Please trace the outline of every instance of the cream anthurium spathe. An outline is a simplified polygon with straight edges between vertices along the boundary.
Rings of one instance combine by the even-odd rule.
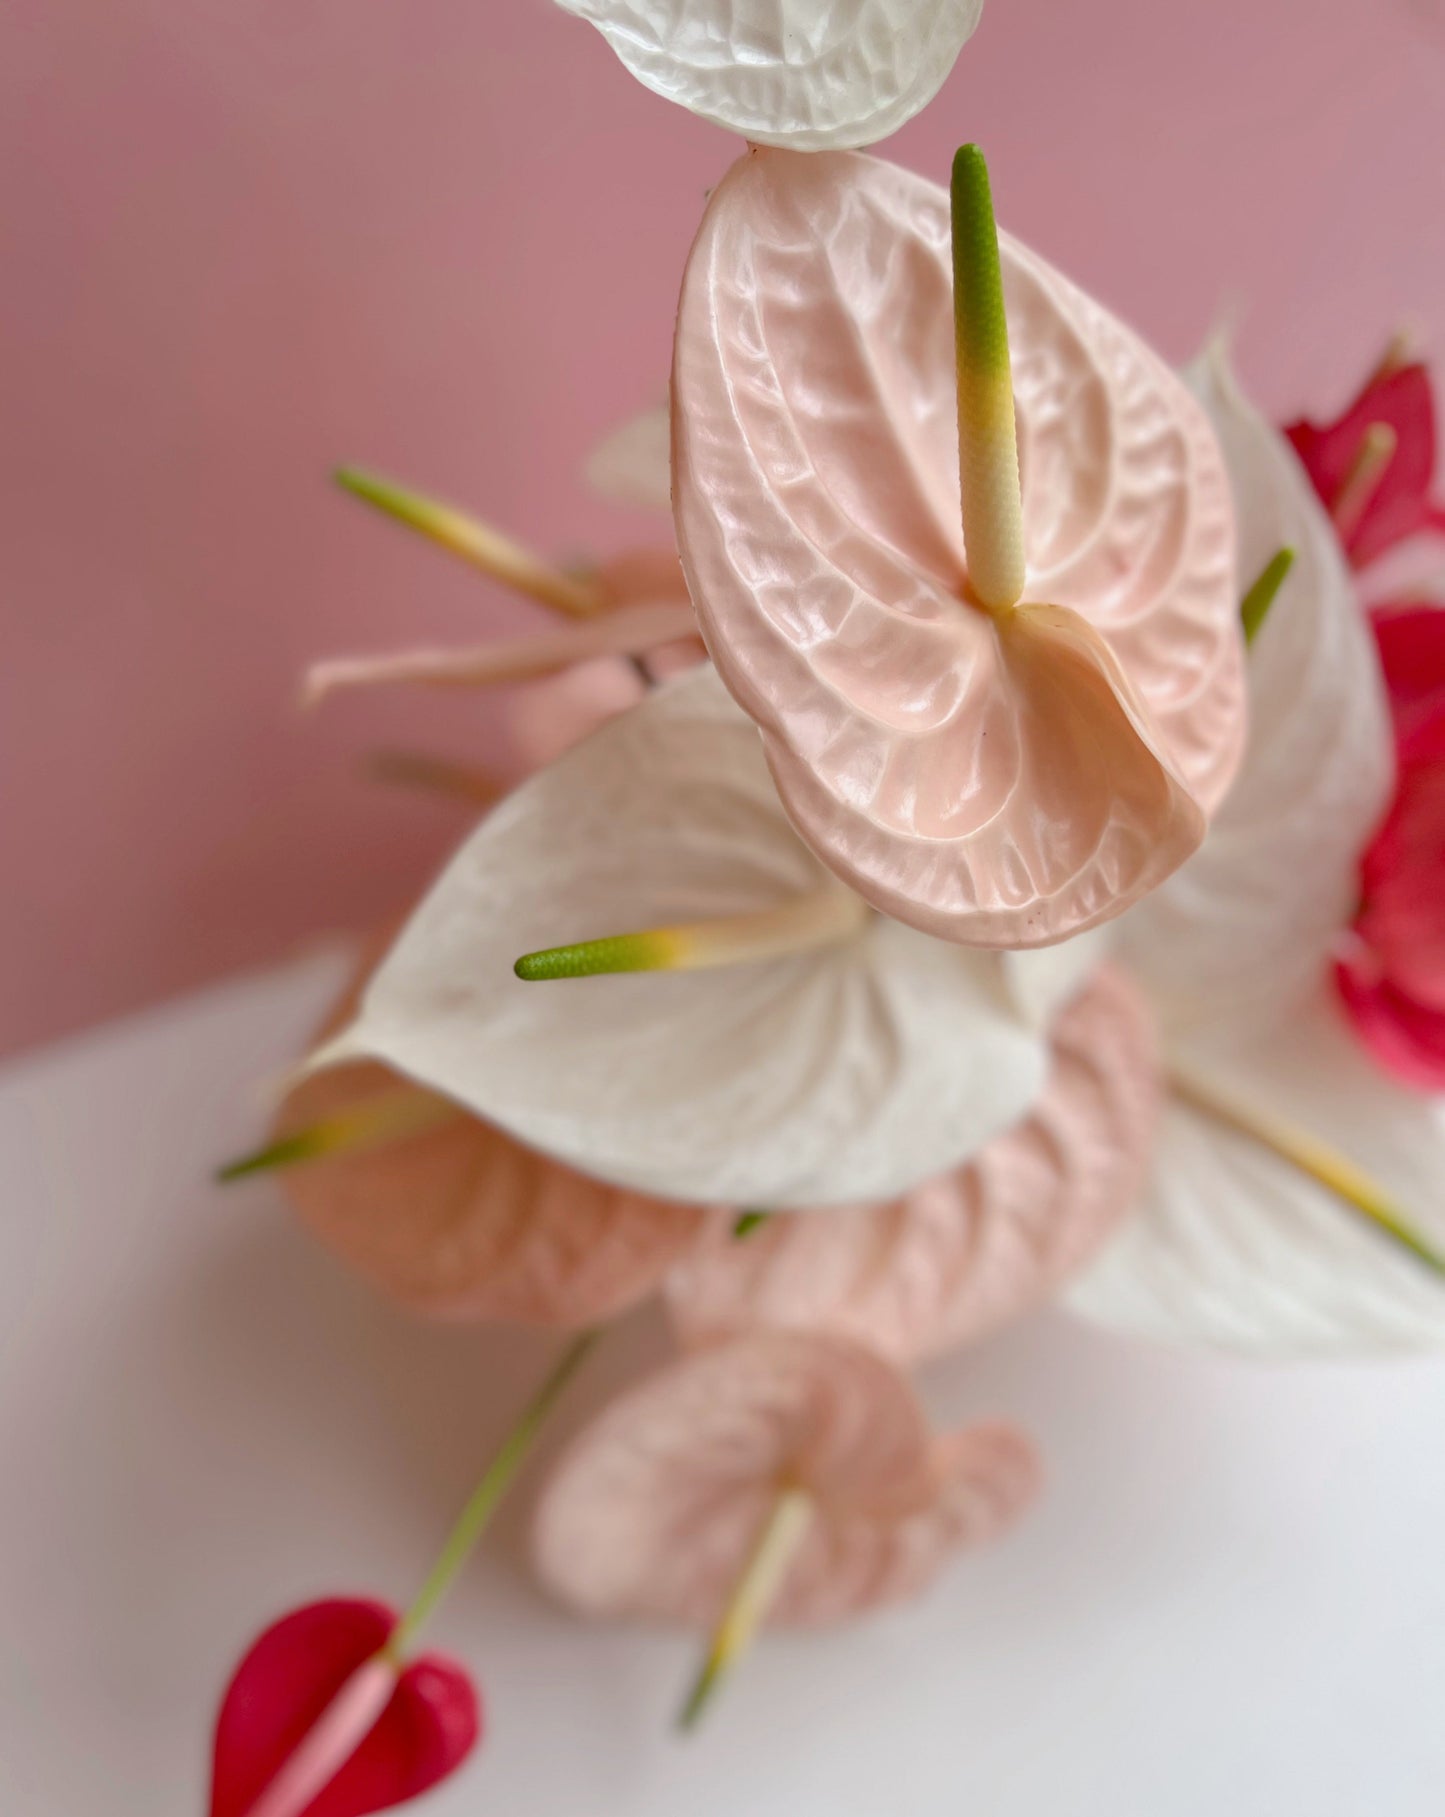
[[[526,782],[478,827],[410,920],[367,988],[357,1018],[312,1064],[372,1058],[475,1111],[522,1141],[607,1181],[682,1201],[780,1208],[848,1203],[898,1192],[961,1161],[1025,1113],[1048,1071],[1047,1043],[1008,1004],[993,957],[934,941],[873,913],[832,878],[795,836],[779,803],[754,730],[707,665],[675,678]],[[672,929],[653,938],[652,961],[677,962],[694,926],[736,918],[764,935],[729,936],[750,963],[527,983],[513,965],[526,952],[644,929]],[[632,964],[639,943],[601,941]]]
[[[1227,458],[1235,501],[1241,586],[1248,585],[1281,546],[1294,550],[1294,563],[1249,651],[1250,736],[1239,777],[1213,820],[1202,851],[1129,915],[1118,930],[1125,957],[1147,986],[1166,1025],[1179,1030],[1209,1022],[1267,1024],[1312,993],[1355,909],[1358,858],[1390,800],[1394,742],[1375,647],[1337,536],[1287,441],[1245,399],[1230,371],[1224,343],[1216,339],[1186,375],[1209,414]]]
[[[932,100],[979,21],[984,0],[558,0],[566,10],[595,25],[630,72],[648,88],[710,121],[757,143],[811,151],[869,145],[895,132]]]
[[[833,872],[884,912],[943,939],[1004,948],[1044,947],[1104,922],[1147,894],[1195,850],[1236,769],[1244,738],[1244,690],[1229,481],[1208,418],[1182,382],[1126,328],[1026,248],[994,232],[986,187],[966,147],[955,162],[952,225],[949,194],[913,174],[859,154],[747,153],[714,190],[685,273],[674,356],[672,483],[679,552],[706,643],[728,688],[759,725],[778,790],[800,834]],[[1021,519],[1006,574],[997,578],[982,531],[996,481]],[[1007,411],[1006,460],[978,456]]]
[[[1119,950],[1151,990],[1173,1079],[1149,1181],[1138,1210],[1069,1292],[1070,1304],[1089,1319],[1136,1336],[1272,1355],[1344,1354],[1445,1346],[1445,1277],[1370,1222],[1392,1222],[1439,1257],[1445,1250],[1445,1102],[1406,1089],[1379,1071],[1351,1031],[1330,983],[1330,958],[1354,911],[1356,861],[1389,794],[1391,744],[1374,647],[1346,574],[1336,538],[1288,444],[1242,398],[1216,347],[1193,373],[1229,458],[1241,520],[1244,581],[1283,543],[1297,558],[1250,651],[1251,743],[1239,778],[1199,855],[1118,925]]]

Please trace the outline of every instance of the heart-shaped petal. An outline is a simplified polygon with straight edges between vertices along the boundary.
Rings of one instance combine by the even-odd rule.
[[[1157,1069],[1149,1015],[1136,988],[1119,972],[1106,968],[1060,1017],[1051,1034],[1052,1065],[1044,1093],[1022,1122],[988,1144],[971,1162],[891,1203],[813,1216],[778,1217],[740,1240],[733,1216],[721,1215],[675,1268],[667,1283],[667,1305],[680,1334],[692,1345],[752,1329],[785,1328],[827,1331],[852,1338],[903,1365],[974,1338],[1035,1306],[1089,1260],[1134,1204],[1146,1172],[1158,1106]]]
[[[1024,1114],[1044,1081],[1046,1046],[1007,1003],[991,956],[941,944],[865,913],[832,945],[720,969],[575,978],[561,984],[522,983],[512,964],[527,951],[625,931],[780,909],[806,898],[833,903],[838,887],[794,835],[780,806],[752,728],[707,666],[671,681],[523,785],[481,824],[414,915],[367,990],[358,1019],[319,1059],[375,1059],[468,1107],[527,1143],[598,1177],[662,1198],[714,1205],[817,1206],[889,1196],[956,1164]]]
[[[1429,529],[1445,530],[1445,508],[1430,499],[1437,451],[1433,399],[1428,370],[1417,361],[1399,365],[1387,358],[1386,367],[1373,375],[1339,419],[1321,426],[1302,420],[1287,426],[1288,436],[1326,507],[1342,514],[1340,528],[1352,565],[1361,568],[1402,540]],[[1361,455],[1368,459],[1368,438],[1384,432],[1385,439],[1374,475],[1361,475]],[[1350,494],[1364,476],[1364,491],[1352,500]]]
[[[812,0],[738,0],[721,8],[712,0],[558,0],[566,9],[597,26],[632,75],[655,92],[754,142],[812,150],[874,143],[894,132],[932,100],[979,20],[984,0],[855,0],[843,7]]]
[[[811,1502],[811,1521],[771,1610],[771,1619],[788,1624],[833,1621],[920,1591],[958,1547],[986,1542],[1013,1523],[1036,1491],[1038,1469],[1030,1444],[1010,1427],[982,1426],[935,1441],[906,1380],[870,1352],[838,1338],[771,1332],[696,1352],[633,1386],[576,1438],[555,1469],[536,1514],[533,1555],[543,1583],[567,1605],[591,1616],[633,1615],[700,1625],[715,1621],[780,1490],[802,1490]]]
[[[943,190],[892,166],[858,156],[753,152],[714,191],[685,274],[672,382],[674,504],[680,551],[705,638],[726,684],[761,727],[778,787],[803,837],[837,874],[885,912],[943,938],[999,946],[1043,946],[1107,919],[1147,892],[1195,848],[1235,769],[1243,739],[1243,685],[1228,480],[1207,418],[1183,385],[1137,338],[1034,255],[1005,236],[1001,251],[1020,443],[1029,607],[992,616],[971,600],[961,526],[949,200]]]
[[[577,1328],[613,1317],[655,1289],[698,1232],[702,1215],[696,1208],[664,1203],[601,1184],[514,1142],[476,1117],[460,1115],[381,1145],[330,1154],[283,1174],[288,1195],[309,1228],[341,1259],[393,1297],[429,1315]],[[397,1088],[397,1075],[374,1062],[328,1069],[303,1078],[288,1094],[277,1120],[277,1138],[344,1117]],[[321,1035],[347,1024],[389,938],[372,943]]]
[[[298,1608],[267,1628],[248,1649],[229,1684],[218,1715],[213,1757],[210,1817],[248,1817],[268,1789],[279,1790],[278,1780],[349,1687],[377,1656],[396,1626],[396,1614],[378,1601],[331,1599]],[[290,1807],[285,1817],[359,1817],[414,1799],[454,1771],[475,1747],[481,1728],[479,1701],[464,1668],[445,1657],[429,1654],[408,1662],[399,1672],[389,1666],[368,1709],[357,1708],[350,1737],[334,1736],[344,1747],[334,1772],[305,1803]]]
[[[1343,1354],[1437,1348],[1445,1344],[1445,1282],[1301,1169],[1216,1117],[1179,1101],[1166,1109],[1153,1174],[1140,1208],[1069,1293],[1071,1305],[1093,1320],[1138,1336],[1278,1355]],[[1323,981],[1313,1001],[1263,1041],[1193,1043],[1180,1055],[1189,1075],[1221,1097],[1327,1144],[1377,1183],[1421,1235],[1445,1249],[1445,1102],[1406,1091],[1374,1069]]]

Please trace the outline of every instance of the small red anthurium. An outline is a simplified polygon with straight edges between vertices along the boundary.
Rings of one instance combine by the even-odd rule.
[[[1359,569],[1397,543],[1425,530],[1445,531],[1445,506],[1432,500],[1436,444],[1433,399],[1426,366],[1405,360],[1392,348],[1345,412],[1336,421],[1318,425],[1302,419],[1284,429],[1335,525],[1351,565]]]
[[[1372,617],[1390,700],[1397,747],[1397,780],[1394,801],[1361,862],[1361,897],[1352,946],[1336,966],[1339,988],[1358,1033],[1376,1059],[1401,1080],[1426,1090],[1445,1091],[1445,610],[1427,605],[1381,607]]]
[[[255,1640],[236,1669],[221,1704],[215,1731],[210,1817],[363,1817],[414,1798],[450,1774],[469,1754],[482,1732],[479,1699],[463,1667],[433,1653],[398,1663],[385,1651],[399,1617],[380,1601],[334,1598],[304,1606],[280,1618]]]

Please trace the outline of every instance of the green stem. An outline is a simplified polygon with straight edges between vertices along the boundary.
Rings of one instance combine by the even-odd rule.
[[[503,1441],[463,1509],[426,1580],[387,1644],[386,1653],[399,1661],[406,1655],[415,1638],[453,1583],[515,1478],[554,1406],[600,1336],[600,1331],[590,1329],[573,1339]]]

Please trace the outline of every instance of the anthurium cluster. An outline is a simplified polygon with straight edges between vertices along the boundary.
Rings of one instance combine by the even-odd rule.
[[[1275,431],[1243,396],[1218,345],[1182,376],[1035,252],[997,231],[983,154],[965,146],[945,188],[861,153],[927,101],[979,19],[979,1],[567,0],[646,85],[752,142],[710,196],[683,276],[669,398],[611,436],[588,466],[599,491],[658,511],[656,541],[585,571],[561,569],[470,515],[347,468],[346,488],[557,616],[513,644],[326,660],[307,676],[308,699],[367,684],[522,688],[512,707],[532,772],[509,793],[428,757],[390,755],[388,775],[443,786],[483,812],[422,902],[376,942],[292,1083],[265,1144],[227,1174],[280,1168],[308,1229],[378,1288],[423,1314],[544,1326],[566,1335],[556,1364],[483,1477],[408,1613],[360,1598],[297,1610],[256,1642],[223,1705],[216,1745],[216,1817],[343,1817],[412,1795],[458,1763],[480,1726],[468,1680],[414,1644],[598,1335],[644,1299],[661,1302],[677,1354],[582,1428],[536,1499],[532,1555],[541,1582],[580,1616],[681,1621],[712,1635],[680,1718],[689,1725],[767,1622],[827,1623],[922,1590],[953,1554],[1005,1533],[1036,1493],[1039,1460],[1008,1421],[932,1433],[906,1372],[1060,1296],[1082,1316],[1130,1334],[1280,1354],[1400,1349],[1445,1341],[1445,1111],[1445,615],[1415,599],[1364,612],[1351,566],[1439,525],[1425,375],[1393,354],[1339,424]]]

